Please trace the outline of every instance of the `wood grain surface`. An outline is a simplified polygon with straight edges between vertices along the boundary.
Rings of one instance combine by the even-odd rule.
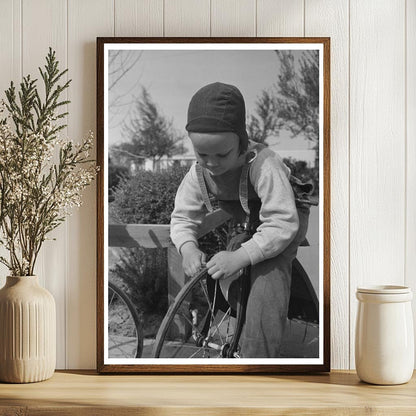
[[[91,371],[56,372],[52,379],[41,383],[17,385],[0,384],[0,415],[89,415],[93,414],[108,415],[243,415],[321,415],[330,416],[374,414],[379,415],[416,415],[416,384],[415,377],[407,384],[396,386],[378,386],[361,383],[354,372],[335,372],[326,375],[238,376],[100,376]]]
[[[215,37],[225,37],[252,36],[256,36],[256,0],[211,0],[211,31],[210,36]]]
[[[91,321],[95,318],[95,286],[92,278],[95,274],[96,264],[95,254],[96,250],[96,229],[95,225],[96,203],[96,182],[94,182],[83,192],[83,205],[81,209],[74,210],[72,215],[67,219],[66,224],[68,230],[67,243],[67,252],[65,258],[67,275],[66,284],[66,362],[66,368],[86,368],[94,359],[95,328]],[[69,0],[68,5],[68,58],[69,78],[73,79],[69,92],[68,135],[76,144],[91,131],[95,130],[96,65],[95,54],[95,42],[91,40],[96,32],[112,36],[113,32],[114,13],[113,0]],[[91,253],[91,255],[80,257],[75,253]],[[91,152],[94,157],[95,150]],[[59,277],[54,276],[58,282]]]
[[[352,54],[350,64],[350,196],[350,219],[350,368],[354,368],[354,345],[357,302],[355,294],[357,287],[382,284],[403,285],[405,277],[405,207],[406,203],[405,184],[405,112],[403,108],[405,101],[405,48],[396,46],[404,41],[405,1],[379,3],[377,0],[362,2],[354,0],[350,2],[350,20],[358,24],[351,27],[350,38]],[[379,107],[368,105],[370,101],[384,103]],[[388,16],[382,28],[378,22]],[[390,68],[394,61],[394,69]]]
[[[349,181],[345,180],[349,175],[349,120],[348,93],[349,87],[348,18],[348,3],[340,0],[318,0],[305,3],[305,36],[330,36],[332,45],[338,45],[331,48],[331,189],[336,191],[331,193],[331,311],[331,364],[333,368],[349,368],[349,331],[344,328],[349,325],[348,318],[350,311],[349,286],[349,223],[345,219],[349,218]]]
[[[22,26],[21,30],[22,46],[22,76],[30,74],[32,79],[38,79],[38,86],[41,97],[44,90],[43,84],[37,67],[44,67],[49,47],[56,51],[56,58],[60,63],[59,70],[64,70],[68,65],[66,52],[67,40],[66,0],[41,0],[37,2],[22,0],[21,5]],[[54,244],[44,243],[40,251],[35,268],[35,273],[39,278],[40,285],[47,288],[53,295],[56,303],[57,321],[57,344],[63,348],[57,348],[57,365],[61,367],[65,366],[66,354],[66,288],[67,276],[66,259],[68,255],[67,249],[68,235],[68,224],[65,224],[51,232],[47,237],[51,239],[55,238]],[[61,137],[66,137],[69,129],[65,128],[61,133]],[[43,19],[47,20],[50,24],[38,24]],[[65,91],[60,99],[66,99],[68,91]],[[58,155],[54,155],[54,161],[58,161]],[[66,111],[68,106],[64,106],[61,110]],[[22,41],[30,39],[30,43]],[[67,76],[63,76],[63,83]]]
[[[406,3],[406,15],[407,19],[406,24],[407,36],[406,49],[406,81],[407,85],[406,94],[406,124],[406,188],[407,192],[406,215],[406,242],[405,265],[405,285],[415,288],[416,252],[416,214],[416,193],[412,190],[416,189],[416,148],[416,78],[416,46],[416,1],[411,1]],[[414,322],[416,322],[416,297],[414,296],[412,304],[414,317]]]

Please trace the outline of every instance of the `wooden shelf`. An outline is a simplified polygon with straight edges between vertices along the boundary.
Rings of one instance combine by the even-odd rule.
[[[409,383],[398,386],[380,386],[368,385],[359,381],[354,372],[333,372],[329,374],[307,375],[293,375],[225,376],[221,375],[205,376],[133,375],[98,375],[92,371],[58,371],[51,379],[44,382],[31,384],[0,384],[0,415],[112,415],[121,416],[133,414],[138,415],[179,415],[268,415],[361,415],[365,414],[386,415],[416,415],[416,374]]]

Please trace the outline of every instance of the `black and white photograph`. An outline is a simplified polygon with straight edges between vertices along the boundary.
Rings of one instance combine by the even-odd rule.
[[[329,39],[306,39],[208,40],[189,39],[98,38],[97,58],[98,66],[97,116],[99,177],[97,319],[99,372],[249,372],[310,371],[329,367],[329,129]]]

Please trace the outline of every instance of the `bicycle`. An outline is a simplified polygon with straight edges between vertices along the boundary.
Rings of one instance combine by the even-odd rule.
[[[240,358],[239,342],[245,318],[245,313],[249,290],[249,267],[241,271],[236,275],[225,280],[214,280],[209,277],[206,269],[203,269],[189,280],[180,291],[171,305],[162,322],[156,337],[152,354],[153,358]],[[292,269],[292,286],[288,318],[293,323],[304,322],[305,333],[303,339],[305,341],[307,329],[312,325],[316,326],[319,322],[319,311],[318,300],[307,275],[299,261],[294,259]]]
[[[112,282],[108,282],[108,348],[109,358],[141,358],[143,350],[143,323],[139,314],[133,303],[124,291]]]
[[[177,294],[162,321],[155,339],[149,339],[144,342],[143,323],[138,315],[137,310],[123,290],[109,282],[109,324],[111,320],[111,308],[115,298],[119,298],[118,303],[124,303],[125,317],[130,315],[129,319],[118,316],[115,320],[118,334],[113,335],[109,329],[109,341],[110,357],[135,358],[147,357],[154,358],[239,358],[239,340],[242,324],[238,324],[236,305],[239,301],[235,298],[236,287],[229,284],[237,279],[227,279],[218,283],[207,277],[207,273],[205,269],[187,281]],[[311,329],[317,334],[319,327],[319,302],[308,275],[299,261],[295,258],[292,269],[292,285],[288,317],[291,325],[296,329],[300,344],[307,341],[307,333]],[[167,237],[159,237],[168,233],[168,226],[158,226],[161,230],[157,229],[153,226],[133,225],[138,229],[145,229],[136,244],[149,246],[159,240],[157,246],[172,247]],[[226,217],[217,211],[210,218],[200,235],[204,235],[223,223]],[[231,306],[221,292],[233,294],[230,301],[234,302]],[[288,348],[288,357],[293,357],[293,349]],[[136,328],[132,334],[128,335],[132,325]],[[230,286],[227,290],[219,287],[226,284]],[[124,326],[130,329],[120,329]]]

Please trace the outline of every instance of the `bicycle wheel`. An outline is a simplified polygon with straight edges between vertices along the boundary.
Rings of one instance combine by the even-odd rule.
[[[242,326],[242,322],[236,317],[236,313],[226,301],[221,292],[219,283],[209,277],[206,268],[196,275],[183,287],[170,307],[162,322],[156,337],[152,355],[156,358],[229,358],[239,356],[238,345],[238,338],[241,332],[238,328]]]
[[[142,322],[136,308],[127,295],[117,286],[109,282],[108,285],[108,354],[109,358],[140,358],[143,350],[143,331]]]

